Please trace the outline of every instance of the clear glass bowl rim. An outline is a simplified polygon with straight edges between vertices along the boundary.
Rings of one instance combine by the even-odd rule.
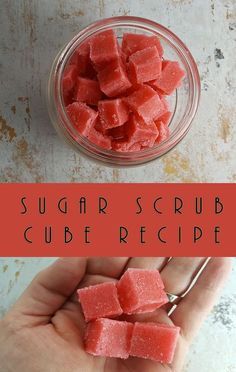
[[[158,23],[152,20],[139,17],[129,16],[121,16],[103,19],[92,23],[84,28],[67,43],[58,54],[53,62],[48,83],[47,92],[47,101],[49,113],[52,122],[58,133],[64,137],[75,150],[95,161],[101,162],[106,165],[115,166],[128,166],[141,165],[157,158],[165,154],[175,147],[186,135],[195,116],[198,108],[201,89],[199,72],[197,66],[193,57],[186,45],[170,30]],[[160,36],[166,40],[184,62],[190,86],[189,93],[191,96],[191,104],[188,110],[188,114],[181,121],[181,127],[171,133],[169,138],[158,145],[152,148],[134,152],[118,152],[111,150],[105,150],[92,143],[86,138],[78,133],[72,125],[66,113],[61,92],[61,81],[63,72],[67,62],[77,47],[94,34],[110,28],[116,28],[119,27],[131,27],[146,31]],[[72,137],[78,136],[76,140]]]

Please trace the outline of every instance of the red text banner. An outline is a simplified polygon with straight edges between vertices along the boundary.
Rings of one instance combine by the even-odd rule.
[[[235,256],[236,251],[235,244],[235,202],[236,188],[235,184],[0,184],[0,211],[1,215],[0,234],[0,256],[46,256],[177,256]]]

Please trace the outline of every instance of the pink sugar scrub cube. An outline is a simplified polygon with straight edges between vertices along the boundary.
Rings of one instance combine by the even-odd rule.
[[[65,70],[63,74],[62,83],[63,94],[67,96],[74,87],[76,79],[78,74],[78,70],[76,65],[69,65],[65,67]]]
[[[127,97],[126,96],[125,100],[130,108],[130,109],[137,113],[144,121],[144,122],[148,124],[162,115],[165,110],[163,107],[163,104],[157,92],[149,86],[145,85],[141,85],[137,90]]]
[[[69,63],[72,64],[76,64],[78,70],[78,74],[81,75],[87,74],[86,73],[88,69],[88,66],[90,63],[89,57],[90,51],[89,41],[85,41],[76,49],[70,59]]]
[[[124,125],[117,127],[112,128],[107,131],[107,134],[111,136],[112,138],[116,140],[125,139],[126,135],[126,126],[127,126],[125,123]]]
[[[131,342],[130,355],[133,356],[142,358],[149,359],[162,363],[168,364],[172,363],[178,339],[180,329],[181,328],[164,324],[154,323],[141,323],[137,322],[134,325]]]
[[[157,128],[159,132],[159,134],[156,140],[156,143],[160,143],[168,139],[170,135],[170,130],[168,126],[168,122],[167,124],[162,121],[158,121],[156,122],[155,123]]]
[[[152,147],[154,144],[157,138],[159,133],[157,127],[154,122],[147,124],[143,121],[143,119],[135,115],[131,115],[131,117],[129,121],[129,126],[127,126],[127,133],[129,140],[130,143],[135,143],[139,142],[142,145],[144,145],[148,147]]]
[[[73,125],[81,135],[87,136],[89,133],[98,115],[98,113],[84,103],[76,102],[74,102],[66,107],[67,114],[71,121]]]
[[[111,148],[111,138],[105,134],[102,133],[97,130],[93,127],[92,127],[88,135],[88,138],[90,141],[98,146],[107,150],[110,150]]]
[[[185,76],[185,72],[181,69],[179,63],[174,61],[166,61],[164,62],[163,63],[163,68],[161,73],[159,77],[155,80],[151,82],[151,86],[161,92],[167,95],[169,95],[173,93],[175,89],[177,89],[181,84],[182,80]]]
[[[161,58],[163,55],[163,49],[159,39],[155,36],[150,36],[142,34],[141,34],[124,33],[122,43],[122,49],[123,51],[127,56],[128,57],[134,53],[138,51],[142,50],[146,48],[155,46],[157,49],[160,56]]]
[[[131,143],[127,140],[117,140],[112,142],[112,147],[115,151],[122,152],[133,152],[138,151],[142,148],[141,147],[140,143]]]
[[[116,97],[120,95],[125,93],[131,86],[131,84],[128,78],[126,70],[124,65],[122,61],[120,59],[112,62],[108,64],[108,66],[103,69],[104,70],[99,71],[98,75],[97,75],[100,86],[101,91],[104,93],[109,97]]]
[[[112,30],[106,30],[91,38],[90,41],[90,58],[94,65],[98,70],[105,67],[108,63],[119,58],[120,56],[118,44],[116,36],[114,31]]]
[[[77,101],[83,102],[88,104],[91,105],[97,105],[99,100],[102,98],[102,93],[100,89],[99,84],[97,81],[81,77],[78,77],[75,91],[74,98]]]
[[[159,95],[161,99],[161,101],[163,105],[163,109],[165,112],[169,111],[170,107],[169,108],[169,103],[165,97],[166,96],[161,96]]]
[[[87,322],[98,318],[109,317],[115,317],[121,315],[123,311],[122,310],[118,298],[116,283],[112,282],[106,282],[104,283],[95,285],[80,289],[77,292],[79,301],[81,304],[84,315]]]
[[[158,271],[156,270],[132,269],[128,269],[122,276],[117,284],[118,295],[120,303],[124,313],[128,314],[143,313],[150,312],[155,310],[168,302],[167,296],[163,289],[164,287],[161,277]]]
[[[161,72],[162,62],[157,50],[158,49],[154,46],[142,50],[137,52],[130,56],[129,61],[129,76],[131,81],[138,84],[154,80],[158,78]]]
[[[89,353],[96,356],[112,357],[126,359],[130,356],[129,355],[130,345],[133,327],[133,324],[127,322],[108,319],[98,319],[88,324],[85,335],[85,350]]]
[[[158,122],[162,122],[164,125],[168,126],[169,123],[172,116],[172,112],[168,111],[166,112],[162,115],[160,116],[156,122],[156,125]]]
[[[123,101],[122,99],[115,99],[111,100],[103,100],[99,102],[98,107],[101,123],[103,126],[105,130],[123,125],[128,119],[129,115],[129,111],[127,106]]]

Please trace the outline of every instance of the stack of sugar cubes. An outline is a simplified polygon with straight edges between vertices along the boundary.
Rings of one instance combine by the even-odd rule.
[[[78,296],[84,315],[86,322],[88,322],[85,334],[85,350],[89,353],[95,356],[112,357],[126,359],[131,356],[149,359],[162,363],[171,363],[173,359],[179,333],[179,327],[153,322],[130,322],[109,318],[116,318],[124,314],[136,314],[152,312],[164,305],[168,302],[168,298],[164,290],[164,286],[160,275],[157,270],[134,269],[128,269],[123,275],[118,282],[107,282],[83,288],[78,290]]]
[[[169,106],[167,99],[181,84],[185,74],[178,61],[165,60],[163,56],[164,51],[159,39],[156,35],[124,33],[121,45],[114,30],[108,29],[97,34],[82,43],[73,53],[63,73],[62,85],[63,99],[67,114],[75,130],[75,140],[78,132],[94,144],[107,150],[112,150],[120,152],[131,152],[149,148],[166,140],[170,135],[169,124],[173,115]]]

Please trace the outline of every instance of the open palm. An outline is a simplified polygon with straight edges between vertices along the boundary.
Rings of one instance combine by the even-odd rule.
[[[83,339],[85,324],[81,308],[77,300],[75,292],[77,288],[110,280],[117,280],[127,267],[156,268],[160,270],[167,292],[179,295],[184,294],[204,262],[204,258],[173,258],[169,260],[165,258],[94,258],[89,260],[82,258],[67,258],[57,260],[49,267],[38,274],[17,302],[0,322],[0,372],[26,371],[35,372],[125,372],[142,372],[181,371],[187,350],[200,325],[214,304],[218,292],[225,280],[230,269],[230,260],[222,258],[213,258],[208,263],[193,287],[181,300],[169,318],[170,305],[151,313],[134,316],[128,316],[127,320],[155,321],[177,325],[181,327],[181,332],[173,364],[170,366],[164,365],[148,360],[130,357],[126,360],[113,358],[93,357],[85,352],[83,346]]]

